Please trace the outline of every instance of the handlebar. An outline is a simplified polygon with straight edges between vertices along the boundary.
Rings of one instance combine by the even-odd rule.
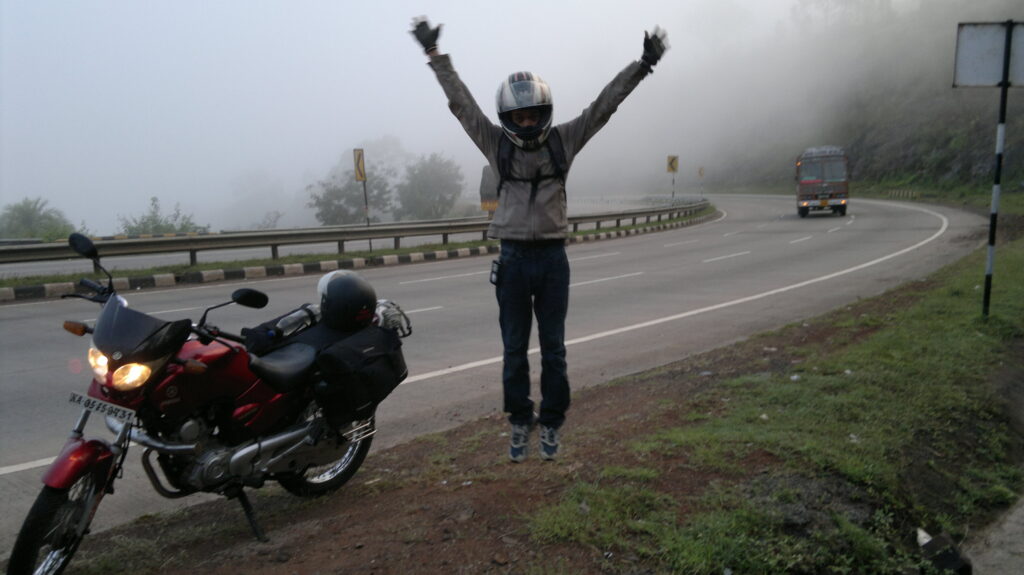
[[[244,344],[245,340],[242,336],[222,331],[217,327],[212,325],[192,325],[192,331],[198,335],[203,343],[208,343],[215,340],[221,339]]]
[[[108,290],[105,286],[87,278],[81,278],[78,282],[79,285],[91,290],[99,294],[103,293]]]
[[[82,278],[77,281],[78,285],[93,291],[96,295],[86,295],[77,293],[65,294],[60,295],[62,299],[69,298],[74,298],[83,299],[97,303],[103,304],[107,302],[113,292],[112,289],[87,278]]]
[[[221,332],[219,330],[217,336],[237,343],[244,343],[246,339],[238,335],[233,334],[226,332]]]

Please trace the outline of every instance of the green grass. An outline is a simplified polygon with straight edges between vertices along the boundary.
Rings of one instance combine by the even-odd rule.
[[[903,191],[916,192],[918,196],[917,201],[938,203],[963,206],[977,211],[990,212],[993,186],[991,182],[968,185],[960,184],[953,186],[945,186],[894,179],[889,181],[862,183],[853,182],[851,190],[851,197],[879,198],[887,199],[892,191]],[[1011,191],[1004,185],[1000,198],[999,213],[1004,214],[1024,214],[1024,194],[1019,191]]]
[[[160,274],[172,274],[179,275],[190,272],[302,263],[313,263],[328,260],[381,257],[387,255],[398,255],[419,252],[423,253],[493,245],[497,245],[497,240],[421,245],[398,249],[376,249],[372,251],[355,251],[342,254],[299,254],[279,257],[278,259],[263,258],[235,261],[199,262],[195,265],[182,264],[140,269],[110,269],[115,277],[139,277]],[[106,281],[106,276],[99,274],[87,274],[77,273],[0,278],[0,287],[34,286],[49,283],[59,283],[74,282],[83,277]],[[569,235],[578,236],[641,229],[656,225],[665,225],[685,222],[714,213],[714,207],[709,207],[700,212],[689,216],[642,224],[608,228],[580,230]]]
[[[727,406],[720,415],[706,418],[681,417],[679,426],[657,429],[628,445],[639,460],[687,461],[687,466],[731,478],[729,486],[710,491],[693,513],[678,519],[673,512],[684,504],[640,481],[657,477],[657,471],[605,468],[598,483],[578,483],[565,493],[561,503],[532,520],[532,535],[541,542],[568,541],[635,554],[671,572],[721,573],[724,568],[750,573],[894,573],[918,561],[909,536],[915,526],[962,536],[971,522],[1013,502],[1024,485],[1024,474],[1009,452],[1014,440],[999,390],[991,387],[991,379],[1013,344],[1024,338],[1024,239],[1000,245],[990,318],[981,318],[980,277],[985,267],[983,250],[941,270],[921,284],[912,304],[883,313],[857,315],[841,310],[810,321],[843,330],[839,352],[829,352],[815,342],[791,351],[803,359],[785,372],[742,376],[713,387],[692,399],[692,407],[711,404]],[[869,520],[855,519],[841,509],[831,509],[830,521],[811,526],[799,537],[785,523],[785,507],[807,499],[806,484],[837,483],[875,511]],[[754,452],[768,453],[777,463],[768,476],[802,478],[792,486],[770,490],[763,499],[751,495],[761,489],[742,475],[744,459]],[[1016,198],[1008,204],[1008,213],[1023,213],[1024,207]]]

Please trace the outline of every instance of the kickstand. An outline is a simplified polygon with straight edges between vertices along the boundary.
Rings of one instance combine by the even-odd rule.
[[[264,543],[269,542],[257,520],[255,514],[254,509],[242,487],[239,487],[226,494],[229,499],[236,498],[241,505],[251,528],[257,540]]]

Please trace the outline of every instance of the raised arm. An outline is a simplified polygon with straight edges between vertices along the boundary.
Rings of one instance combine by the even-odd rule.
[[[652,73],[655,66],[667,50],[666,33],[657,26],[652,33],[645,32],[642,55],[640,60],[632,62],[616,75],[610,83],[604,87],[596,99],[576,118],[560,126],[563,138],[572,148],[571,153],[575,154],[606,124],[618,107],[635,88],[643,78]]]
[[[449,108],[459,121],[467,133],[480,150],[490,159],[496,154],[497,141],[496,134],[500,134],[500,128],[488,119],[454,69],[449,56],[438,51],[437,43],[442,25],[431,27],[429,21],[424,17],[414,19],[411,32],[429,58],[429,65],[433,70],[448,100]]]

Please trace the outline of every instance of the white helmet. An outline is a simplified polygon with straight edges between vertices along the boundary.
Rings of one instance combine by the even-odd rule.
[[[540,146],[546,139],[551,127],[553,103],[549,86],[538,76],[530,72],[522,71],[511,74],[499,87],[496,98],[498,115],[503,129],[507,137],[520,148],[534,149]],[[512,121],[510,111],[536,107],[540,115],[539,121],[533,126],[523,127]]]

